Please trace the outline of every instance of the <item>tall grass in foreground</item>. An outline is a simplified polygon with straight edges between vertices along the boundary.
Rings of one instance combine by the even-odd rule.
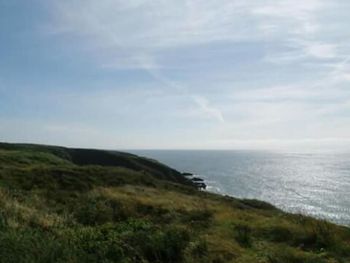
[[[135,170],[124,167],[112,167],[97,165],[76,165],[69,160],[69,154],[60,149],[54,149],[59,155],[52,153],[52,149],[41,151],[30,149],[30,151],[17,149],[0,150],[0,262],[176,262],[192,262],[285,263],[319,263],[350,262],[350,229],[300,215],[287,214],[266,203],[255,200],[240,200],[199,191],[190,185],[178,183],[170,177],[166,180],[166,174],[156,176],[149,171]]]

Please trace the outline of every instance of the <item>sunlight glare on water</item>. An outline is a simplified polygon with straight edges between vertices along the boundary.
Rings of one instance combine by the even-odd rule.
[[[350,225],[350,154],[290,154],[244,151],[153,151],[133,151],[137,154],[156,159],[183,172],[191,172],[205,179],[210,191],[242,198],[252,198],[267,201],[286,211],[305,214],[320,218],[326,219],[339,224]]]

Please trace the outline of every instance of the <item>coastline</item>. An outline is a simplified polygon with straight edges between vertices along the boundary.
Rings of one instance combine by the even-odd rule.
[[[262,200],[275,205],[284,211],[292,213],[300,213],[321,219],[325,219],[334,223],[346,226],[350,225],[350,194],[349,190],[350,184],[348,175],[350,171],[348,165],[350,158],[349,154],[341,154],[333,155],[319,153],[315,154],[304,153],[292,154],[280,152],[276,153],[267,152],[237,151],[181,151],[175,150],[173,151],[134,151],[138,154],[158,159],[162,162],[181,171],[188,171],[198,174],[200,178],[204,178],[207,185],[207,191],[239,198],[245,198]]]
[[[350,232],[348,228],[306,216],[287,213],[266,202],[252,199],[241,199],[200,190],[198,184],[207,183],[198,176],[193,176],[194,180],[185,179],[185,175],[159,162],[127,153],[87,149],[75,149],[53,146],[14,144],[0,144],[0,248],[0,257],[6,262],[89,262],[101,261],[114,262],[235,262],[254,263],[258,261],[266,263],[284,263],[291,258],[296,262],[310,262],[314,263],[345,262],[350,259]]]

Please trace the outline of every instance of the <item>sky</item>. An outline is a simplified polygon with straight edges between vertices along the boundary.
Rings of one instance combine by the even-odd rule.
[[[67,146],[115,149],[241,149],[307,151],[315,150],[350,151],[350,0],[252,0],[248,1],[222,0],[40,0],[0,0],[0,141],[54,144]]]

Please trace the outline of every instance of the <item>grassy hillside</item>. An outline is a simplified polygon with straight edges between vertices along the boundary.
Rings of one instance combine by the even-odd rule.
[[[0,144],[0,262],[217,262],[313,263],[334,262],[350,262],[350,229],[300,215],[287,214],[266,203],[255,200],[241,200],[217,195],[198,190],[195,184],[188,180],[179,172],[152,160],[125,153],[46,146],[28,145]]]

